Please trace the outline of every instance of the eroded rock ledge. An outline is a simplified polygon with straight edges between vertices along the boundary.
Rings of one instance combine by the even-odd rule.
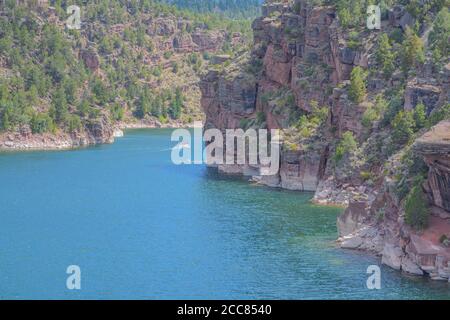
[[[339,242],[342,248],[368,250],[381,256],[383,263],[393,268],[407,273],[419,275],[427,275],[436,280],[450,280],[450,248],[442,242],[442,236],[450,235],[450,212],[449,208],[450,186],[450,121],[446,120],[441,122],[415,141],[414,151],[422,155],[429,168],[428,178],[423,184],[430,206],[429,226],[425,230],[419,231],[413,229],[405,224],[404,219],[403,203],[398,201],[391,187],[391,180],[386,177],[381,192],[374,202],[351,202],[343,214],[338,218]]]

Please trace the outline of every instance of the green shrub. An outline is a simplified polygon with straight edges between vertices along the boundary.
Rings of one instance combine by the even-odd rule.
[[[360,177],[365,181],[369,180],[373,180],[374,176],[372,172],[368,171],[361,171],[360,173]]]
[[[363,101],[366,94],[366,88],[365,81],[366,75],[364,71],[361,67],[357,66],[358,67],[354,67],[351,73],[351,77],[350,82],[351,80],[349,91],[349,98],[354,102],[359,103]]]
[[[239,123],[239,127],[242,129],[246,130],[248,127],[250,123],[250,120],[246,118],[242,118]]]
[[[116,121],[119,121],[123,119],[124,115],[124,110],[120,104],[119,103],[115,103],[113,104],[112,105],[110,111],[112,119]]]
[[[404,36],[402,30],[399,28],[395,28],[389,35],[389,39],[394,42],[399,44],[403,42]]]
[[[443,106],[439,109],[435,110],[431,114],[427,121],[426,126],[429,128],[435,125],[439,122],[446,119],[450,119],[450,104],[448,104]]]
[[[171,51],[165,51],[163,55],[165,59],[170,59],[170,58],[173,54],[173,52]]]
[[[266,116],[264,112],[259,111],[256,116],[257,123],[260,124],[261,124],[266,121]]]
[[[367,128],[371,128],[374,121],[377,120],[378,116],[377,112],[376,111],[373,107],[368,107],[365,111],[362,117],[362,125]]]
[[[30,126],[33,134],[46,132],[53,131],[55,126],[52,119],[48,114],[44,113],[37,113],[39,114],[34,114],[31,120]]]
[[[427,119],[425,107],[423,103],[418,103],[420,104],[417,104],[414,110],[414,115],[415,125],[416,129],[420,129],[424,127],[426,124]]]
[[[339,162],[344,156],[353,152],[357,149],[358,145],[354,137],[352,132],[348,131],[347,131],[345,132],[344,132],[340,141],[336,147],[335,154],[334,158],[336,162]]]
[[[440,55],[445,57],[449,55],[450,46],[449,42],[450,32],[450,13],[448,8],[443,8],[438,14],[436,18],[434,23],[433,28],[430,32],[429,37],[429,41],[433,50],[438,50]]]
[[[386,94],[386,98],[387,97],[389,102],[386,102],[386,111],[383,116],[382,122],[383,126],[386,126],[392,124],[392,122],[395,117],[398,113],[398,112],[402,110],[404,105],[403,92],[403,90],[397,90],[399,91],[388,93],[390,94]]]
[[[158,77],[160,77],[162,73],[162,68],[159,66],[155,67],[154,67],[152,71],[153,76]]]
[[[359,33],[355,31],[351,31],[349,34],[349,39],[347,43],[347,46],[352,49],[355,50],[359,49],[361,47],[361,43]]]
[[[394,142],[400,145],[404,144],[409,142],[414,132],[415,123],[413,117],[412,112],[401,110],[396,116],[393,120],[392,124],[393,130],[393,136]]]
[[[66,117],[66,124],[68,131],[68,132],[72,132],[76,131],[80,129],[82,125],[82,123],[79,117],[79,116],[71,114]]]
[[[414,31],[407,27],[405,33],[405,38],[402,44],[402,55],[401,53],[402,61],[402,67],[405,72],[418,64],[422,64],[425,60],[424,44],[420,37],[416,35]]]
[[[448,241],[448,239],[447,235],[444,234],[440,236],[439,241],[440,243],[444,243],[444,242]]]
[[[425,195],[423,191],[420,183],[419,183],[413,187],[407,196],[405,202],[405,220],[407,224],[417,229],[425,229],[428,225],[429,210],[428,206],[428,202]]]
[[[375,56],[378,64],[381,68],[386,79],[390,78],[395,69],[395,53],[392,49],[392,47],[389,41],[387,34],[383,33],[380,37],[378,43],[378,48]]]

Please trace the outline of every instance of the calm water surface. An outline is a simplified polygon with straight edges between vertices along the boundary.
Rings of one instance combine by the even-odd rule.
[[[382,266],[382,290],[366,289],[367,266],[380,263],[377,258],[351,251],[335,248],[337,209],[315,206],[308,203],[312,195],[254,186],[245,182],[218,178],[201,166],[174,166],[170,159],[170,130],[139,130],[129,132],[113,144],[71,151],[0,154],[0,299],[177,299],[215,298],[220,299],[278,299],[355,299],[409,299],[450,298],[450,284],[408,277]],[[66,290],[66,267],[79,264],[82,274],[82,290]]]

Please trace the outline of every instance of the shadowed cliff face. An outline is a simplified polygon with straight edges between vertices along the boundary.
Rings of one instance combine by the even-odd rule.
[[[251,126],[255,128],[281,129],[290,127],[296,114],[311,112],[311,103],[321,105],[329,105],[333,120],[339,124],[339,133],[352,127],[358,128],[347,119],[354,118],[354,112],[343,108],[346,98],[338,91],[332,96],[333,89],[338,83],[348,79],[353,66],[364,62],[354,51],[341,44],[334,9],[330,7],[310,7],[303,3],[296,12],[287,5],[276,4],[264,7],[263,16],[253,21],[254,45],[251,54],[244,54],[236,59],[228,66],[209,71],[202,79],[200,86],[202,93],[202,106],[206,114],[206,126],[222,129],[247,128]],[[287,189],[315,191],[320,181],[325,175],[330,147],[326,140],[331,136],[330,122],[322,124],[321,135],[312,137],[310,144],[315,146],[307,152],[303,150],[285,150],[281,158],[281,170],[277,177],[262,177],[261,182],[273,186],[280,186]],[[272,15],[276,10],[281,15]],[[242,166],[241,173],[245,171]]]
[[[449,101],[449,64],[438,72],[428,60],[414,73],[403,73],[398,69],[388,80],[383,76],[374,58],[378,41],[378,33],[358,29],[359,45],[351,45],[350,33],[342,29],[333,7],[308,5],[306,1],[296,0],[293,6],[277,3],[263,7],[263,16],[253,21],[254,43],[251,53],[242,54],[232,61],[208,71],[201,79],[202,107],[206,114],[206,127],[224,130],[238,128],[277,128],[283,130],[283,142],[280,173],[274,176],[262,176],[245,166],[219,166],[219,172],[250,175],[254,181],[271,186],[294,190],[315,191],[314,201],[323,204],[339,204],[348,208],[338,220],[341,247],[372,251],[382,256],[382,262],[396,269],[415,274],[427,274],[436,279],[448,279],[450,275],[448,265],[449,249],[438,240],[443,235],[450,234],[449,180],[450,154],[448,143],[450,129],[447,122],[442,122],[418,140],[413,149],[409,143],[398,144],[393,139],[393,124],[382,124],[383,118],[379,118],[368,126],[363,124],[363,115],[378,102],[377,97],[384,95],[390,99],[386,92],[398,92],[397,111],[414,112],[417,105],[423,104],[427,118]],[[428,177],[421,187],[430,203],[429,228],[423,231],[417,231],[405,223],[405,195],[399,195],[401,182],[411,185],[416,172],[404,164],[405,159],[425,163],[422,170],[428,171]],[[356,67],[371,71],[365,80],[367,94],[358,104],[349,98],[351,72]],[[386,32],[403,30],[414,20],[401,6],[389,11],[389,20],[384,22]],[[349,132],[353,136],[358,147],[352,154],[346,152],[339,160],[336,155],[341,142]],[[325,119],[311,129],[307,120],[316,118],[318,106],[325,109]],[[427,129],[417,130],[416,137],[424,133]]]
[[[450,121],[442,121],[416,141],[415,149],[423,156],[425,161],[429,168],[428,179],[426,185],[427,193],[430,197],[431,204],[450,212]]]

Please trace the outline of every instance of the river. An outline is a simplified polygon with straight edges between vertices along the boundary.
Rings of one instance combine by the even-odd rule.
[[[337,236],[336,219],[341,209],[316,206],[309,202],[312,194],[273,189],[254,185],[243,181],[218,177],[201,165],[173,165],[170,158],[170,130],[166,129],[131,130],[113,144],[66,151],[7,153],[0,154],[0,299],[415,299],[450,299],[450,284],[409,276],[380,265],[380,259],[367,254],[339,249],[334,242]],[[66,286],[66,268],[75,264],[81,269],[81,290],[68,290]],[[369,290],[366,285],[367,269],[371,264],[381,266],[381,290]]]

